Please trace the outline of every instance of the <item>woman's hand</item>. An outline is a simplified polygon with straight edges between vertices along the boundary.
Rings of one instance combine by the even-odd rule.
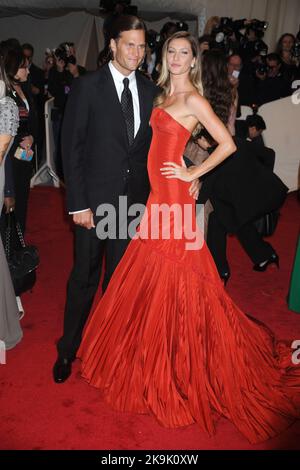
[[[27,135],[29,136],[25,136],[20,143],[20,145],[23,149],[28,150],[32,147],[34,139],[33,138],[31,135]]]
[[[199,192],[200,190],[201,184],[199,179],[195,179],[192,183],[189,188],[189,192],[190,196],[197,200],[199,196]]]
[[[181,166],[179,165],[174,162],[164,162],[165,167],[164,168],[160,168],[161,174],[167,178],[171,179],[172,178],[180,179],[182,181],[187,182],[191,182],[199,178],[195,174],[196,166],[192,166],[188,168],[186,166],[183,157],[182,159],[182,164]]]

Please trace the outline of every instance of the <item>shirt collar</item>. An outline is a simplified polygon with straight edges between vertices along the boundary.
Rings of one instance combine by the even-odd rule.
[[[133,83],[135,80],[135,71],[131,72],[128,76],[123,75],[121,72],[119,72],[113,64],[111,60],[108,65],[114,80],[116,82],[123,85],[123,82],[124,78],[128,78],[129,80],[129,85]]]

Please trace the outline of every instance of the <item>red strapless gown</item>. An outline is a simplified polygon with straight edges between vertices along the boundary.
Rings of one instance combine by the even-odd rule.
[[[292,365],[290,343],[277,342],[267,327],[241,312],[224,290],[206,243],[199,250],[185,250],[186,240],[174,239],[147,240],[139,238],[132,240],[113,276],[106,292],[96,308],[86,329],[78,355],[82,360],[82,376],[92,385],[100,389],[105,400],[116,410],[153,414],[161,425],[168,427],[185,426],[195,422],[210,434],[214,433],[216,421],[220,415],[229,419],[253,444],[268,439],[290,425],[299,416],[300,396],[300,367]],[[181,165],[181,158],[190,133],[163,109],[155,108],[151,118],[153,137],[148,159],[148,169],[152,190],[147,205],[149,211],[154,203],[180,204],[194,204],[188,193],[189,183],[161,176],[160,169],[164,161],[174,161]]]

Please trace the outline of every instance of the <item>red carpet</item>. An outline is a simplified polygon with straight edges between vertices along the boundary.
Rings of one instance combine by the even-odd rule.
[[[62,193],[55,188],[41,187],[31,191],[29,224],[27,240],[39,246],[41,262],[38,272],[38,281],[33,292],[22,296],[26,314],[22,322],[24,337],[21,343],[7,354],[7,365],[0,365],[0,420],[0,449],[177,449],[300,449],[300,420],[280,436],[260,445],[252,446],[226,419],[220,419],[216,434],[212,439],[200,431],[196,424],[183,429],[171,430],[160,427],[152,417],[143,415],[119,414],[111,410],[102,402],[98,392],[80,379],[78,360],[74,366],[74,372],[68,382],[58,385],[52,381],[52,366],[56,356],[55,342],[61,334],[66,282],[72,261],[72,236],[64,210]],[[287,310],[286,298],[298,231],[297,215],[299,211],[295,194],[288,197],[283,209],[278,229],[272,241],[280,256],[281,269],[271,266],[266,273],[254,273],[250,261],[234,238],[230,239],[228,248],[232,274],[228,287],[229,294],[244,311],[267,323],[280,338],[300,339],[300,315]]]

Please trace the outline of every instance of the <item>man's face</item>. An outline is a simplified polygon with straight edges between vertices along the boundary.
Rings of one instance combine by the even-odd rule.
[[[279,63],[275,60],[271,60],[267,59],[267,64],[269,68],[268,72],[268,76],[272,78],[276,77],[278,75],[280,68],[280,63]]]
[[[248,134],[251,140],[252,139],[253,139],[257,137],[262,134],[262,130],[260,129],[258,129],[254,126],[249,126],[248,130]]]
[[[29,49],[25,49],[27,48],[23,49],[23,53],[26,58],[27,59],[29,64],[33,63],[32,62],[33,55],[31,50]]]
[[[126,76],[137,69],[144,57],[146,44],[145,37],[145,32],[142,30],[130,30],[122,32],[120,36],[117,40],[111,39],[110,46],[113,52],[114,57],[113,62],[114,66],[124,75]]]
[[[233,71],[239,71],[241,70],[242,62],[240,57],[238,56],[231,56],[228,62],[228,74],[231,75],[232,75]]]

